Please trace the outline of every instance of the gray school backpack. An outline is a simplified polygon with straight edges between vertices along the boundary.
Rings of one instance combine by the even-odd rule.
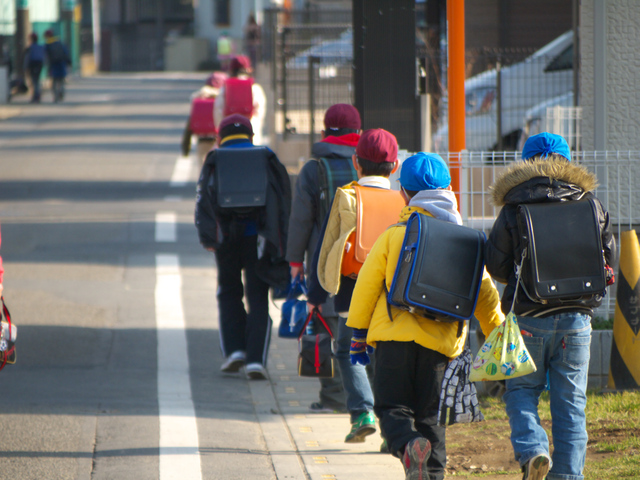
[[[247,148],[218,148],[211,153],[214,157],[212,164],[213,179],[215,187],[217,205],[220,214],[241,217],[251,216],[266,205],[266,200],[268,181],[268,161],[269,153],[267,147],[251,147]]]
[[[323,158],[315,159],[318,163],[318,181],[320,193],[320,201],[318,207],[318,213],[317,217],[319,226],[323,222],[329,210],[337,189],[356,180],[357,180],[357,173],[354,168],[351,159],[339,158]]]

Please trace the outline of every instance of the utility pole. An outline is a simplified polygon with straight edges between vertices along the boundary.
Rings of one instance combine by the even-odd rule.
[[[156,30],[157,54],[155,64],[157,70],[164,70],[164,0],[156,0]]]
[[[93,50],[95,67],[96,71],[99,71],[101,66],[101,38],[100,17],[100,13],[99,0],[92,0],[92,26],[93,46]]]
[[[16,74],[18,78],[23,78],[25,73],[23,66],[23,55],[27,45],[27,39],[30,33],[29,11],[28,0],[16,0],[16,19],[15,42],[15,49],[14,66]]]
[[[466,149],[465,100],[465,35],[464,0],[447,0],[447,19],[448,25],[447,29],[448,43],[448,89],[449,115],[448,119],[449,147],[449,152],[460,152]],[[450,168],[452,180],[451,185],[458,198],[459,208],[461,208],[460,201],[460,161],[450,160]]]
[[[61,33],[63,34],[63,38],[61,39],[72,51],[73,35],[73,31],[72,27],[73,23],[73,16],[75,4],[75,0],[64,0],[62,7],[60,11],[60,17],[62,21],[62,25],[63,29]]]
[[[384,128],[396,136],[400,149],[418,152],[421,148],[421,110],[420,97],[417,87],[417,78],[415,10],[415,0],[352,0],[353,14],[353,44],[355,105],[362,118],[363,128]]]

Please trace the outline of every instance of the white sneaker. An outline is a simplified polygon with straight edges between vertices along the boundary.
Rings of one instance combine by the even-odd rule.
[[[550,459],[548,455],[544,454],[539,454],[530,459],[522,468],[523,472],[523,480],[544,480],[550,468]]]
[[[244,351],[236,351],[227,357],[226,361],[221,365],[220,371],[226,373],[235,373],[239,371],[241,367],[245,364],[246,355]]]
[[[267,372],[263,365],[259,363],[250,363],[246,365],[245,369],[248,379],[253,380],[267,380]]]

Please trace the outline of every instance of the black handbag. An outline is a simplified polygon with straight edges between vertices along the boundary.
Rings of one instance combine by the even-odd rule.
[[[332,350],[332,343],[333,335],[327,323],[318,310],[315,307],[309,314],[302,328],[302,332],[298,338],[299,344],[298,371],[299,375],[304,377],[327,378],[333,377],[334,373],[334,362]],[[312,319],[316,327],[318,319],[322,323],[328,333],[323,333],[305,334],[307,326]]]

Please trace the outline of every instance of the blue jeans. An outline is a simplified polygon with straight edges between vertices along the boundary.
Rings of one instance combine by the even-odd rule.
[[[346,406],[351,418],[351,424],[355,421],[360,414],[373,411],[374,398],[367,372],[367,368],[359,364],[353,365],[351,363],[349,353],[353,329],[346,325],[346,317],[339,316],[336,357],[338,362],[346,395]],[[374,355],[370,355],[372,362]]]
[[[520,329],[529,332],[532,336],[523,335],[526,346],[538,369],[532,374],[506,381],[506,392],[504,398],[511,428],[511,439],[516,459],[522,466],[533,457],[543,453],[549,455],[549,441],[540,421],[537,408],[540,395],[545,389],[548,377],[554,448],[551,467],[547,480],[581,480],[586,456],[587,438],[585,410],[591,337],[591,316],[582,313],[572,312],[542,318],[518,317]]]

